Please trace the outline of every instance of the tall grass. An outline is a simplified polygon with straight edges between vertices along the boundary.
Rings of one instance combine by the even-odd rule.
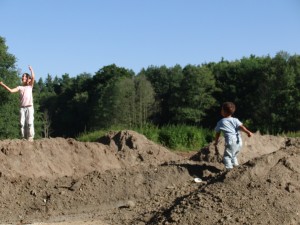
[[[193,126],[181,125],[169,125],[161,128],[159,134],[159,143],[169,148],[176,150],[190,151],[191,150],[198,150],[202,147],[208,144],[212,139],[213,134],[212,131],[202,128],[198,128]]]
[[[76,140],[84,142],[94,142],[98,140],[101,137],[105,135],[111,131],[116,131],[123,130],[124,128],[117,126],[106,129],[98,130],[90,132],[86,132],[79,134],[76,138]]]
[[[152,124],[146,124],[145,126],[134,129],[137,132],[144,135],[145,136],[150,140],[156,143],[159,143],[159,135],[160,129],[156,126]]]
[[[298,132],[287,132],[282,134],[282,136],[291,137],[293,138],[300,137],[300,131],[296,131]]]
[[[198,150],[213,140],[213,131],[206,129],[193,126],[181,125],[170,125],[164,126],[160,128],[151,124],[144,125],[146,126],[130,129],[146,136],[150,140],[154,142],[162,145],[168,148],[173,150],[184,151],[189,151]],[[83,142],[88,141],[96,141],[100,137],[106,134],[110,131],[124,130],[124,128],[118,127],[113,127],[113,128],[105,130],[94,131],[94,132],[80,134],[76,139]]]
[[[79,134],[76,138],[76,140],[83,142],[94,142],[98,140],[101,136],[103,136],[109,132],[106,130],[99,130],[97,131],[90,132],[86,132]]]

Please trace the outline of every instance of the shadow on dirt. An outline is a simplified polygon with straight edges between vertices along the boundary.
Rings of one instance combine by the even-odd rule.
[[[191,177],[197,178],[201,178],[204,181],[208,181],[214,177],[218,174],[220,174],[223,170],[217,167],[212,165],[202,164],[201,165],[197,164],[191,164],[185,163],[181,164],[173,163],[174,164],[166,163],[161,165],[164,166],[168,166],[172,165],[177,167],[181,167],[186,169]]]

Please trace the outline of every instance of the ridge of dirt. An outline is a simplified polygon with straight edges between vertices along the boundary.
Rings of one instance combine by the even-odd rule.
[[[80,142],[73,139],[55,138],[37,140],[34,142],[29,142],[21,140],[8,140],[0,141],[0,169],[1,173],[11,177],[16,177],[20,175],[32,178],[36,178],[41,177],[49,179],[66,176],[80,177],[94,170],[101,171],[116,169],[120,169],[137,165],[146,164],[156,164],[168,161],[177,160],[181,158],[162,146],[157,145],[143,136],[133,131],[120,131],[122,132],[111,133],[105,137],[106,141],[105,144],[94,142]]]
[[[216,149],[212,143],[197,152],[189,158],[181,156],[160,145],[155,144],[142,135],[130,130],[112,132],[100,138],[98,143],[83,143],[72,139],[56,138],[36,140],[32,143],[19,140],[2,140],[0,144],[0,224],[39,224],[48,225],[85,224],[119,225],[182,224],[246,224],[300,224],[300,184],[300,139],[295,139],[256,134],[251,138],[243,137],[244,146],[239,158],[241,165],[227,173],[222,163],[223,139]],[[201,178],[202,182],[198,183],[194,182],[195,177]]]
[[[168,208],[161,209],[156,211],[154,216],[148,224],[195,224],[195,220],[200,224],[206,225],[213,224],[281,224],[300,224],[300,186],[299,182],[300,176],[300,139],[293,139],[293,144],[289,145],[292,139],[289,139],[286,146],[274,152],[252,159],[243,165],[230,171],[220,173],[200,188],[191,192],[187,195],[175,200]]]

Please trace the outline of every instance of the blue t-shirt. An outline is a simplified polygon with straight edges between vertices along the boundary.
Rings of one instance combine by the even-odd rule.
[[[229,118],[224,118],[218,121],[217,126],[216,124],[215,131],[218,132],[223,132],[226,144],[231,144],[234,142],[241,144],[242,144],[242,140],[240,135],[239,128],[242,124],[243,123],[239,121],[239,119],[232,117],[227,117]]]

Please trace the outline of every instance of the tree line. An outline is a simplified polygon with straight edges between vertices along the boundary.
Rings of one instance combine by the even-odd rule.
[[[220,106],[225,101],[232,101],[238,106],[235,115],[251,129],[266,133],[276,134],[283,132],[300,130],[300,56],[281,51],[273,57],[269,56],[258,57],[254,55],[233,61],[223,59],[219,62],[212,62],[199,65],[188,65],[184,66],[176,65],[172,67],[160,66],[151,66],[144,68],[136,74],[132,70],[112,64],[99,69],[95,74],[82,73],[73,78],[64,73],[61,77],[48,75],[45,79],[39,78],[35,84],[34,88],[35,128],[37,137],[76,137],[78,134],[117,126],[129,129],[136,127],[140,128],[149,124],[157,126],[184,124],[212,129],[220,118]],[[19,109],[17,95],[13,95],[0,88],[1,103],[0,108],[0,139],[19,137],[18,113]],[[16,57],[9,53],[4,38],[0,37],[0,79],[12,87],[20,85],[20,75],[16,67]],[[37,79],[42,75],[36,74]]]

